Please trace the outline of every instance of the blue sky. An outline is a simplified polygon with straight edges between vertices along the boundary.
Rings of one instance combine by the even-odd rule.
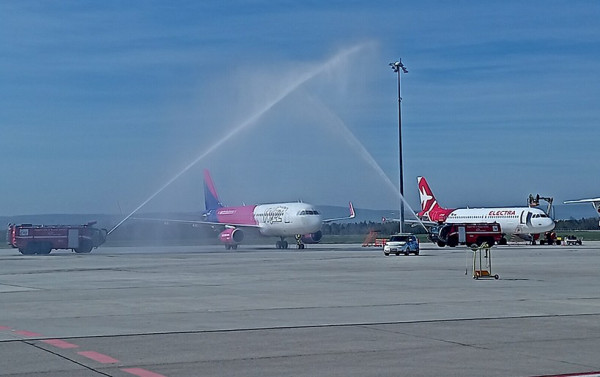
[[[200,156],[215,148],[142,209],[147,210],[202,210],[202,168],[210,169],[223,202],[231,205],[278,201],[302,200],[316,204],[344,205],[351,199],[358,208],[398,208],[397,129],[397,80],[388,63],[401,57],[410,72],[402,77],[405,194],[410,206],[418,207],[416,176],[425,175],[443,206],[522,205],[529,193],[554,196],[556,201],[600,195],[599,152],[600,88],[600,3],[596,1],[507,1],[501,2],[385,1],[379,2],[355,1],[282,2],[258,1],[203,2],[191,1],[0,1],[0,172],[0,215],[55,213],[128,213]]]

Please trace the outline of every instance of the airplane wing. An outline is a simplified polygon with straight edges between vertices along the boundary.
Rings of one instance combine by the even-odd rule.
[[[600,198],[589,198],[591,199],[587,199],[573,200],[563,202],[566,204],[588,203],[591,203],[599,216],[600,214]]]
[[[344,217],[327,219],[322,220],[323,223],[327,223],[340,220],[346,220],[355,218],[356,215],[355,212],[352,202],[349,202],[349,206],[350,214],[348,217]]]
[[[422,225],[426,227],[430,226],[434,226],[441,225],[437,222],[428,220],[406,219],[404,219],[404,223],[408,223],[412,226]],[[394,222],[400,222],[400,218],[389,218],[383,217],[382,219],[382,223],[393,221]]]
[[[169,222],[175,223],[197,225],[205,225],[238,227],[255,228],[260,228],[259,224],[247,224],[227,223],[213,222],[198,220],[193,220],[171,219],[149,218],[143,218],[137,217],[132,219],[140,220],[153,221],[159,221],[165,223],[171,223]]]
[[[440,224],[437,222],[426,220],[420,220],[422,221],[417,220],[405,219],[404,222],[413,225],[413,226],[422,225],[426,227],[429,226],[436,226]]]
[[[588,199],[572,200],[564,201],[564,204],[583,203],[587,203],[591,202],[592,203],[596,202],[600,202],[600,198],[590,198],[592,199]]]

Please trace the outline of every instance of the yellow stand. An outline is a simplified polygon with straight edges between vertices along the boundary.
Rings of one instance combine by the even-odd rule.
[[[473,251],[473,272],[472,277],[475,279],[486,278],[490,278],[499,279],[499,275],[495,274],[494,276],[492,273],[492,254],[491,247],[486,243],[484,243],[480,246],[473,245],[471,248]]]

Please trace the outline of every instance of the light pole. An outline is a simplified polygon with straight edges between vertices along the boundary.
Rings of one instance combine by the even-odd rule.
[[[398,119],[399,141],[399,188],[401,197],[400,214],[400,222],[399,229],[400,233],[403,233],[404,225],[404,200],[403,177],[403,163],[402,159],[403,155],[402,148],[402,128],[401,105],[402,98],[401,95],[401,73],[408,73],[408,71],[401,61],[401,58],[397,61],[389,64],[397,75],[398,81]]]

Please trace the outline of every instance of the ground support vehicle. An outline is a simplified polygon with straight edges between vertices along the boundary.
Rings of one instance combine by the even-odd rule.
[[[383,247],[384,254],[387,256],[391,253],[394,253],[399,256],[401,252],[405,255],[412,253],[419,256],[419,240],[415,235],[406,233],[402,233],[393,235],[386,241]]]
[[[562,238],[563,244],[568,246],[581,245],[582,245],[582,239],[577,237],[574,235],[567,235]]]
[[[108,230],[95,228],[93,226],[96,222],[91,222],[83,225],[57,225],[9,224],[7,235],[7,242],[14,248],[18,248],[21,253],[25,255],[40,254],[48,254],[54,249],[70,249],[78,253],[88,253],[105,242]]]
[[[496,244],[502,244],[505,239],[500,226],[498,223],[450,223],[437,228],[433,228],[430,232],[429,238],[441,247],[447,246],[454,247],[460,244],[465,245],[471,245],[475,244],[479,246],[486,242],[490,247]],[[431,234],[432,230],[434,233],[437,229],[437,233]]]
[[[541,245],[560,245],[562,241],[560,237],[557,237],[557,234],[553,231],[549,231],[544,233],[544,238],[539,239],[540,246]]]

